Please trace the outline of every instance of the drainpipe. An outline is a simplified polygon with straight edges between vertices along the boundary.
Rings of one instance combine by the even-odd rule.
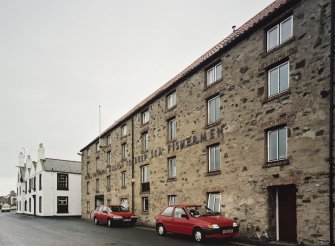
[[[330,48],[330,83],[329,112],[329,215],[330,245],[334,245],[334,202],[333,197],[334,175],[333,164],[334,166],[333,152],[334,130],[334,73],[334,20],[335,20],[334,16],[335,10],[334,6],[334,2],[335,1],[331,0],[331,36],[330,43],[331,41]]]
[[[134,194],[135,196],[134,183],[134,116],[132,116],[132,132],[131,149],[131,153],[132,151],[131,158],[132,158],[131,161],[132,168],[131,177],[131,181],[132,197],[132,211],[134,214],[135,210],[135,199]]]

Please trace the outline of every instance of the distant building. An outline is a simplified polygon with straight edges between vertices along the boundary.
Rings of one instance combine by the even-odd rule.
[[[25,155],[20,152],[19,159],[17,189],[18,194],[17,199],[17,213],[28,214],[38,216],[81,216],[81,163],[76,161],[61,160],[48,158],[45,158],[45,151],[42,143],[40,144],[38,152],[38,162],[33,162],[28,154],[24,164]]]
[[[1,208],[3,204],[7,204],[11,206],[10,207],[15,209],[16,204],[17,200],[17,194],[13,191],[11,191],[8,195],[4,196],[0,196],[0,208]]]

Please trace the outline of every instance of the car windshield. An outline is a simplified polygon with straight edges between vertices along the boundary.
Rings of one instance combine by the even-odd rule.
[[[209,208],[205,206],[188,206],[186,207],[192,217],[207,216],[218,215],[221,213],[213,211]]]
[[[127,212],[130,211],[126,208],[122,206],[111,206],[108,208],[110,208],[112,212]]]

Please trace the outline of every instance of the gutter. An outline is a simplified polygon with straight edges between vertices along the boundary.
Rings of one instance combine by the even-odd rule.
[[[134,185],[134,116],[131,117],[132,123],[132,132],[131,149],[131,153],[132,151],[131,158],[132,158],[131,163],[132,167],[131,176],[131,183],[132,201],[132,211],[134,214],[135,208],[135,201],[134,194],[135,196]]]
[[[329,230],[330,242],[329,240],[330,245],[334,245],[334,202],[333,198],[334,182],[334,168],[333,170],[334,162],[333,153],[334,131],[334,75],[334,24],[335,16],[334,18],[335,8],[334,2],[335,1],[331,0],[331,34],[330,43],[331,41],[330,48],[330,83],[329,112]]]

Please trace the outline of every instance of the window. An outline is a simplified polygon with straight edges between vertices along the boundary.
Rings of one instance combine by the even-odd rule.
[[[89,174],[89,166],[90,162],[88,160],[87,165],[87,174]]]
[[[30,194],[31,192],[31,179],[29,179],[29,190],[28,190]]]
[[[173,208],[174,207],[168,207],[160,214],[163,216],[172,216]]]
[[[27,181],[25,181],[25,194],[27,194]]]
[[[142,124],[145,124],[149,122],[149,112],[147,109],[146,111],[142,113]]]
[[[277,94],[287,90],[289,86],[289,62],[286,62],[268,71],[268,93],[269,97],[270,97]]]
[[[176,139],[176,119],[174,118],[168,121],[168,138],[169,140],[173,140]]]
[[[208,124],[210,124],[214,123],[218,121],[220,117],[220,96],[217,96],[209,100],[208,101]]]
[[[100,148],[100,139],[96,144],[96,152],[99,152]]]
[[[127,125],[123,125],[121,128],[121,136],[123,137],[127,135]]]
[[[39,190],[42,190],[42,174],[39,174]]]
[[[87,156],[90,156],[91,152],[89,147],[87,150]]]
[[[177,204],[176,203],[176,195],[169,195],[168,198],[168,204],[169,206]]]
[[[112,135],[110,135],[112,134],[108,135],[107,140],[107,145],[111,145],[112,141]]]
[[[168,177],[169,179],[174,178],[176,178],[176,157],[171,157],[173,158],[169,158],[168,161]]]
[[[107,153],[107,165],[111,165],[112,163],[112,153],[113,152],[109,151]]]
[[[39,213],[42,213],[42,198],[43,197],[39,196]]]
[[[90,213],[90,201],[87,201],[87,213]]]
[[[174,217],[181,218],[182,218],[182,215],[186,215],[186,213],[183,208],[177,207],[176,207],[174,211]]]
[[[176,92],[175,92],[171,93],[171,94],[167,96],[167,108],[170,109],[176,105]]]
[[[96,173],[98,171],[100,166],[100,161],[98,156],[96,159]]]
[[[121,183],[122,187],[126,187],[126,171],[123,171],[121,174]]]
[[[87,182],[87,194],[90,194],[90,182]]]
[[[120,205],[126,208],[127,210],[129,208],[128,199],[129,198],[121,198],[120,201]]]
[[[207,86],[221,79],[222,77],[222,63],[220,63],[207,70]]]
[[[111,175],[107,176],[107,189],[109,189],[110,191],[111,187],[111,176],[109,176]]]
[[[146,132],[142,134],[142,151],[147,151],[148,149],[148,133]]]
[[[149,174],[149,166],[147,165],[141,167],[141,183],[142,187],[141,187],[142,192],[145,192],[150,191]]]
[[[96,179],[96,193],[99,193],[100,192],[100,188],[99,185],[100,187],[99,183],[99,179]]]
[[[68,190],[68,174],[58,173],[57,176],[57,190]]]
[[[209,172],[213,171],[217,171],[220,170],[220,164],[221,160],[220,155],[220,147],[219,145],[215,145],[208,148],[208,150],[209,158],[208,156],[209,162]]]
[[[57,213],[68,213],[68,197],[64,197],[58,196],[57,199]]]
[[[209,208],[214,211],[216,212],[220,212],[221,200],[221,194],[219,193],[209,193],[208,196],[208,208]]]
[[[283,128],[276,129],[274,130],[268,131],[268,161],[275,161],[285,159],[287,158],[287,127],[283,127]]]
[[[123,145],[122,143],[122,159],[125,160],[127,156],[127,146],[125,142]]]
[[[289,39],[293,36],[293,18],[291,15],[290,17],[281,22],[267,31],[267,51],[268,51],[274,48],[283,43]]]
[[[148,212],[149,208],[149,201],[148,197],[142,197],[142,211],[144,212]]]
[[[29,198],[29,212],[31,212],[31,198]]]
[[[36,175],[33,179],[33,190],[36,191]]]

